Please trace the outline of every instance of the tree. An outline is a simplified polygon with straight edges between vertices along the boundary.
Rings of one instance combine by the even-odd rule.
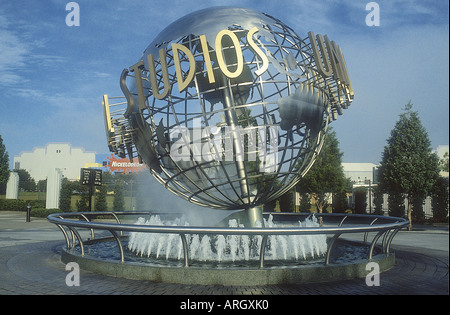
[[[116,180],[114,184],[114,193],[113,210],[116,211],[123,211],[125,206],[124,197],[124,182],[121,180]]]
[[[46,192],[47,183],[47,179],[43,180],[39,180],[37,184],[37,191],[40,192]]]
[[[427,195],[436,181],[439,175],[438,168],[438,158],[436,154],[432,153],[430,141],[428,135],[419,118],[417,111],[413,111],[411,101],[405,106],[404,110],[391,133],[383,152],[379,170],[380,178],[380,184],[384,190],[400,199],[400,196],[407,199],[407,215],[410,222],[409,229],[412,230],[412,205],[414,196]]]
[[[403,194],[392,191],[388,194],[388,210],[389,216],[399,217],[403,217],[405,212],[405,209],[404,198]]]
[[[425,202],[426,196],[425,194],[416,194],[412,196],[411,201],[411,209],[412,213],[411,214],[412,218],[416,220],[423,221],[425,218],[425,212],[424,214],[423,206]]]
[[[70,212],[71,210],[71,197],[74,189],[72,184],[68,179],[64,177],[62,180],[60,192],[59,205],[59,209],[64,211],[65,212]]]
[[[281,196],[279,198],[279,203],[280,211],[283,212],[295,212],[295,199],[294,197],[295,189],[291,189]]]
[[[275,211],[276,206],[277,202],[277,199],[273,199],[275,200],[272,200],[268,202],[264,203],[264,209],[263,207],[264,212],[271,212]]]
[[[9,178],[10,173],[9,170],[9,156],[5,146],[3,143],[3,140],[0,134],[0,185],[2,184],[6,184]]]
[[[445,152],[442,159],[439,162],[439,166],[440,170],[445,172],[449,172],[449,153],[447,152]]]
[[[311,195],[308,193],[300,193],[300,200],[299,211],[302,212],[310,212],[311,208]]]
[[[37,186],[35,181],[31,176],[27,170],[23,169],[15,169],[14,172],[16,172],[19,176],[19,189],[20,189],[27,192],[32,192],[36,191]]]
[[[338,192],[333,194],[332,204],[334,213],[345,213],[348,207],[348,198],[345,190]]]
[[[440,176],[433,187],[431,195],[432,199],[432,205],[433,217],[435,220],[443,222],[447,219],[448,221],[449,203],[449,179]]]
[[[95,195],[95,211],[107,211],[107,203],[106,201],[107,189],[106,185],[102,184],[103,185],[99,187],[98,191]]]
[[[339,149],[339,143],[337,139],[336,134],[331,128],[327,133],[322,150],[311,169],[309,171],[300,181],[297,185],[297,191],[304,193],[315,194],[316,198],[316,208],[319,213],[322,213],[328,206],[328,200],[332,193],[337,193],[346,190],[346,179],[343,171],[342,162],[342,154]]]
[[[373,189],[373,197],[374,209],[374,213],[372,214],[379,215],[383,215],[384,213],[382,208],[383,204],[383,193],[379,187],[378,185],[371,189]]]
[[[366,213],[367,203],[367,188],[363,187],[359,187],[354,190],[354,205],[355,213],[360,214],[364,214]]]
[[[75,189],[78,193],[80,197],[80,199],[76,201],[76,205],[77,211],[83,212],[84,211],[92,211],[89,207],[89,200],[90,196],[89,191],[89,185],[83,185],[78,181],[72,183]]]

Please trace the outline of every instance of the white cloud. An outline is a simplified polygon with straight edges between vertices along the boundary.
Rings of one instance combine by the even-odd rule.
[[[31,34],[28,26],[24,27],[20,21],[13,21],[0,11],[0,85],[11,86],[23,83],[28,81],[28,73],[37,71],[36,69],[44,70],[49,67],[60,64],[66,60],[65,57],[55,55],[41,54],[36,52],[45,47],[47,39],[42,37],[38,38],[34,37],[36,34]]]
[[[14,71],[21,69],[26,65],[26,59],[28,54],[30,50],[27,44],[20,40],[19,36],[13,32],[6,29],[0,28],[0,84],[10,84],[18,82],[20,80],[20,76]],[[3,16],[3,20],[5,19]]]
[[[4,86],[13,85],[21,81],[22,81],[22,77],[18,75],[10,73],[6,73],[2,72],[1,74],[0,72],[0,85],[6,85]]]

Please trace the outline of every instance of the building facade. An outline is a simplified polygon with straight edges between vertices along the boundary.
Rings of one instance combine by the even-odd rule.
[[[350,178],[352,182],[358,184],[362,184],[366,183],[370,180],[373,184],[376,179],[376,175],[375,177],[377,165],[372,163],[342,163],[344,174],[346,178]]]
[[[23,152],[18,156],[14,156],[14,169],[24,169],[28,171],[30,175],[36,182],[40,180],[45,180],[50,172],[55,169],[61,169],[62,175],[70,180],[77,180],[80,176],[80,169],[85,167],[86,163],[95,163],[95,152],[86,152],[83,148],[77,147],[72,147],[70,143],[49,143],[43,148],[34,148],[33,151],[27,152]]]

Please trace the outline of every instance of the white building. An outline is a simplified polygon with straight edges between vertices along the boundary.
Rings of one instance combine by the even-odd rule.
[[[346,178],[350,178],[352,182],[359,183],[363,183],[369,180],[374,184],[374,175],[377,165],[372,163],[342,163],[344,174]]]
[[[45,148],[35,148],[30,152],[23,152],[18,156],[14,156],[14,169],[24,169],[28,171],[30,175],[36,182],[40,180],[45,180],[50,172],[55,169],[61,169],[62,175],[70,180],[77,180],[80,176],[80,169],[84,167],[88,163],[95,163],[95,152],[85,152],[84,148],[73,147],[68,143],[48,143]]]
[[[439,159],[440,160],[444,160],[442,159],[447,158],[448,160],[449,154],[449,145],[438,145],[435,150],[432,151],[438,155]],[[441,171],[440,174],[440,176],[445,177],[449,177],[449,172]]]
[[[366,212],[369,213],[373,212],[375,208],[374,201],[373,188],[377,186],[377,178],[376,178],[379,165],[371,163],[342,163],[344,173],[346,178],[350,178],[353,183],[353,190],[359,187],[363,187],[367,189],[366,203],[367,202]],[[431,206],[431,197],[426,197],[423,209],[426,218],[429,218],[433,216]],[[443,145],[436,147],[438,148],[432,152],[436,152],[441,160],[447,151],[448,152],[449,145]],[[388,215],[388,194],[383,194],[383,198],[382,209],[385,215]],[[353,194],[349,196],[349,206],[353,208]],[[448,177],[448,172],[441,172],[441,176],[445,176]],[[405,197],[405,212],[407,205],[407,201]]]
[[[432,151],[434,152],[438,155],[439,159],[443,159],[445,154],[449,155],[449,145],[438,145],[435,150]]]

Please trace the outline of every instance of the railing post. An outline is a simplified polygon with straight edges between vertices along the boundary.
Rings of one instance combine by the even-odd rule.
[[[94,233],[94,229],[92,228],[90,229],[91,233],[91,239],[94,239],[95,237]],[[79,214],[87,221],[85,222],[91,222],[83,213]]]
[[[341,227],[344,222],[347,218],[349,216],[345,216],[341,221],[338,226],[339,227]]]
[[[384,234],[382,240],[382,249],[383,253],[386,253],[386,249],[387,241],[392,230],[387,230]]]
[[[117,242],[119,247],[121,260],[121,263],[124,263],[124,253],[122,244],[120,239],[117,234],[114,230],[109,230],[109,231],[113,236]]]
[[[386,247],[386,251],[385,251],[389,256],[390,250],[390,246],[392,241],[395,236],[400,230],[402,228],[398,228],[393,232],[392,232],[387,242]]]
[[[188,247],[186,238],[185,234],[179,234],[181,238],[183,246],[184,258],[184,267],[186,268],[190,267],[189,266]]]
[[[268,235],[263,235],[263,236],[260,249],[260,269],[263,269],[264,267],[264,259],[265,249],[267,242]]]
[[[114,217],[117,223],[117,224],[121,224],[120,220],[119,219],[115,213],[113,212],[109,213]],[[123,236],[123,231],[120,231],[120,236]]]
[[[366,242],[367,242],[368,232],[366,232],[364,233],[364,237],[363,241]],[[369,225],[370,226],[372,226],[378,219],[379,218],[375,218]]]
[[[327,250],[325,262],[325,265],[329,265],[330,259],[331,251],[333,247],[335,242],[337,239],[342,233],[335,233],[333,237]]]
[[[62,232],[65,238],[66,243],[66,247],[69,251],[70,247],[70,244],[67,233],[66,232],[62,227],[60,224],[56,224],[57,226]]]
[[[84,255],[84,245],[81,237],[77,230],[69,226],[68,227],[71,231],[77,238],[80,245],[81,253],[82,258]],[[73,240],[73,244],[72,248],[76,247]]]
[[[367,259],[372,260],[373,255],[373,251],[376,243],[381,235],[386,232],[386,230],[382,230],[377,233],[377,234],[374,238],[371,244],[369,251],[369,258]]]

